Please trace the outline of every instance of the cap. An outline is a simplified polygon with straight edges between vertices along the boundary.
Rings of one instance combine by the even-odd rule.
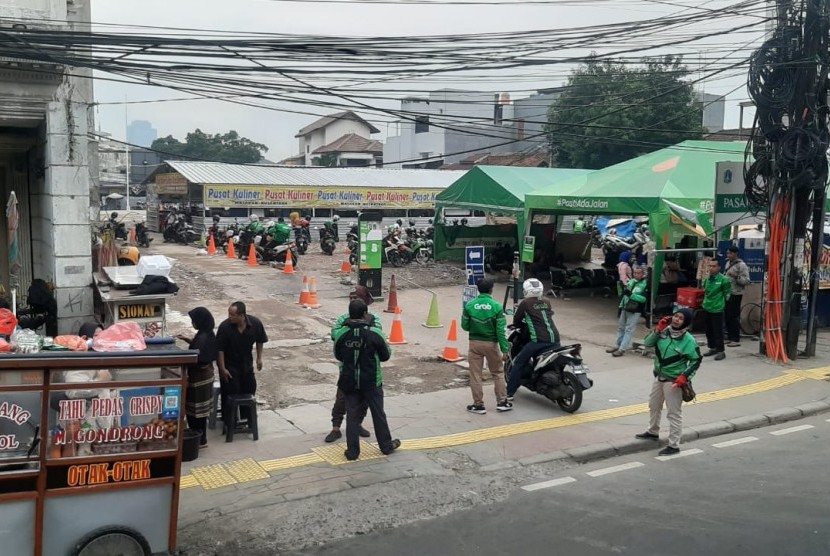
[[[368,305],[372,304],[374,300],[370,292],[367,287],[360,285],[356,285],[350,294],[350,296],[354,296],[364,301]]]

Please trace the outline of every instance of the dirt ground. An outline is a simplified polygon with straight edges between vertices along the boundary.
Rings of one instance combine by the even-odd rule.
[[[264,351],[264,371],[258,375],[258,397],[271,407],[285,407],[297,404],[330,400],[334,398],[337,369],[329,336],[331,326],[338,315],[346,311],[351,287],[339,270],[344,255],[330,257],[322,254],[315,243],[297,264],[297,279],[279,275],[279,270],[264,266],[250,267],[240,260],[230,260],[222,256],[207,257],[191,246],[164,244],[158,236],[146,253],[163,254],[175,260],[171,275],[179,286],[179,294],[168,301],[168,332],[172,335],[181,332],[191,332],[187,311],[197,306],[204,306],[211,310],[218,324],[226,318],[228,305],[235,300],[245,301],[249,313],[263,320],[269,339]],[[415,343],[404,350],[394,350],[394,358],[384,365],[384,386],[387,394],[420,393],[467,386],[466,373],[463,368],[437,359],[435,346]],[[412,264],[394,270],[400,291],[419,286],[425,288],[464,284],[465,276],[462,266],[444,263]],[[326,301],[321,310],[305,310],[297,306],[303,273],[318,276],[320,297]],[[380,316],[387,303],[379,301],[370,308]]]

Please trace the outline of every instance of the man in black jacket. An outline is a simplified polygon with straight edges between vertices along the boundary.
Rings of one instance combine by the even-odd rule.
[[[346,458],[351,461],[358,459],[360,453],[359,434],[361,421],[367,410],[371,411],[375,432],[381,452],[388,455],[400,446],[400,440],[392,439],[383,406],[383,396],[381,362],[389,360],[391,352],[380,330],[371,327],[367,305],[363,300],[355,299],[349,305],[349,318],[334,333],[334,353],[341,365],[338,387],[344,392],[346,400],[346,430],[347,448],[345,452]]]

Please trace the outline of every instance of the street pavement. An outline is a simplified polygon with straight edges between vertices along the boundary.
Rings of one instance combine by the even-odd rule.
[[[707,553],[723,556],[816,556],[830,554],[830,499],[826,495],[830,434],[830,420],[823,416],[754,431],[744,432],[696,443],[695,447],[669,459],[656,457],[656,450],[574,468],[516,488],[507,500],[493,505],[464,510],[448,516],[356,537],[301,554],[325,556],[372,554],[411,556],[533,554],[571,554],[583,556],[622,554],[672,556],[694,556]]]
[[[336,370],[333,359],[320,361],[316,371],[331,383],[318,385],[331,395],[327,400],[284,408],[260,408],[260,441],[242,435],[227,444],[217,431],[210,431],[210,444],[195,461],[184,465],[179,520],[179,544],[185,554],[273,554],[318,544],[500,502],[523,483],[590,461],[635,453],[647,447],[632,438],[646,427],[652,360],[633,353],[616,359],[603,352],[616,331],[614,302],[599,296],[553,300],[557,323],[566,341],[579,340],[596,386],[586,392],[583,408],[568,416],[549,401],[526,390],[519,390],[513,412],[496,413],[491,381],[485,384],[485,402],[491,410],[481,417],[463,410],[470,401],[469,389],[454,387],[435,392],[387,396],[386,407],[392,431],[403,443],[399,451],[385,458],[367,438],[359,462],[345,462],[343,440],[328,445],[322,441],[329,428]],[[821,330],[817,357],[779,367],[757,355],[758,342],[746,338],[740,348],[730,348],[724,361],[705,360],[695,380],[698,402],[684,405],[684,451],[715,436],[792,421],[830,410],[830,331]],[[408,344],[394,351],[431,361],[444,348],[449,320],[460,315],[459,287],[436,287],[444,329],[423,328],[433,293],[410,287],[398,292]],[[335,274],[321,275],[320,288],[324,308],[314,313],[298,313],[298,319],[315,319],[317,329],[343,311],[349,289]],[[299,292],[301,278],[254,268],[263,275],[262,287],[276,285],[272,297],[292,304]],[[223,270],[243,263],[211,260],[211,276],[224,272],[229,283],[241,277]],[[447,380],[464,380],[464,364],[445,363]],[[461,332],[457,345],[466,354],[466,336]],[[391,329],[391,315],[381,313],[385,329]],[[634,338],[646,334],[642,326]],[[495,293],[502,298],[503,283]],[[282,338],[268,331],[274,341]],[[420,376],[416,366],[411,376]]]

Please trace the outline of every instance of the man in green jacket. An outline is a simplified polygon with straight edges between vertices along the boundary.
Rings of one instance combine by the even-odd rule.
[[[725,359],[724,336],[724,310],[726,303],[730,296],[732,287],[729,278],[720,273],[720,264],[714,257],[709,264],[709,276],[704,282],[704,298],[702,306],[705,318],[707,343],[709,349],[703,356],[714,356],[715,361]]]
[[[692,322],[692,309],[684,308],[679,310],[671,317],[664,317],[650,334],[645,338],[644,343],[647,347],[654,347],[655,353],[653,373],[655,377],[649,399],[650,423],[646,432],[635,435],[637,439],[659,441],[660,422],[663,405],[667,407],[667,416],[670,427],[668,445],[659,452],[659,456],[670,456],[678,453],[682,434],[682,387],[692,379],[701,363],[701,356],[695,339],[688,330]]]
[[[485,278],[477,282],[479,296],[466,304],[462,313],[461,323],[462,329],[469,332],[469,348],[468,353],[470,384],[474,404],[466,406],[469,413],[486,414],[483,398],[482,373],[485,356],[493,379],[498,411],[507,411],[513,407],[507,399],[503,362],[507,360],[509,348],[505,332],[506,322],[502,305],[493,299],[492,294],[494,284],[493,280]]]

